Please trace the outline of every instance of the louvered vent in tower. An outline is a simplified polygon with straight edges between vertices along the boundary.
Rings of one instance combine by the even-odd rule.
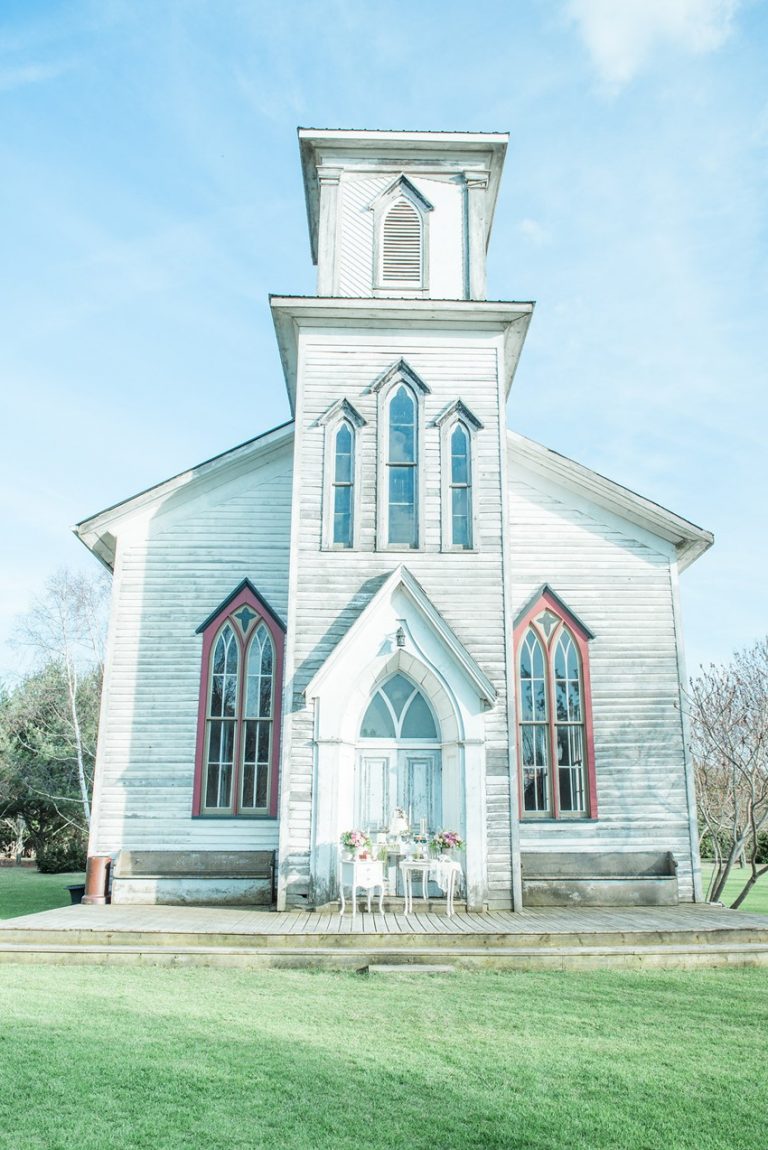
[[[383,225],[382,262],[382,283],[407,283],[416,286],[420,285],[422,278],[422,221],[418,212],[405,198],[396,202],[386,214]]]

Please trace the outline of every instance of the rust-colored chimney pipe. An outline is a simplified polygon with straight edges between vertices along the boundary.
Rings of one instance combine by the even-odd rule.
[[[108,901],[108,880],[111,855],[94,855],[88,857],[86,869],[85,894],[82,900],[83,904],[92,905],[105,905]]]

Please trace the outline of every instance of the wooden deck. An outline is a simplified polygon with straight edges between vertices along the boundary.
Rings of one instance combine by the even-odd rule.
[[[375,961],[415,966],[440,961],[466,967],[551,967],[618,966],[768,965],[768,917],[701,904],[650,908],[531,908],[520,912],[458,913],[451,918],[429,912],[344,915],[293,911],[280,913],[244,908],[160,906],[73,906],[0,922],[0,961],[100,961],[187,962],[241,966],[308,965],[360,969]]]

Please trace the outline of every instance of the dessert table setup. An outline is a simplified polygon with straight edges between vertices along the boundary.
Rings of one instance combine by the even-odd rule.
[[[456,856],[463,848],[463,841],[457,832],[448,830],[429,832],[425,819],[421,819],[419,831],[412,834],[402,811],[396,808],[387,832],[370,833],[362,830],[346,831],[341,837],[338,878],[340,914],[345,914],[348,893],[353,920],[357,914],[359,897],[363,893],[367,899],[367,912],[371,912],[373,898],[377,901],[379,913],[384,914],[384,898],[402,894],[404,914],[413,914],[414,879],[416,875],[425,911],[429,906],[432,897],[445,898],[445,914],[451,918],[455,912],[455,898],[463,886],[463,868]],[[437,896],[430,894],[430,886],[437,887]]]

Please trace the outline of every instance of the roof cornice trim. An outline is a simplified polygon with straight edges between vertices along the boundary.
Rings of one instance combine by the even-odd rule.
[[[573,460],[507,428],[508,444],[526,465],[558,482],[575,488],[587,498],[673,545],[676,549],[679,568],[683,570],[703,554],[714,542],[713,534],[657,503]]]

